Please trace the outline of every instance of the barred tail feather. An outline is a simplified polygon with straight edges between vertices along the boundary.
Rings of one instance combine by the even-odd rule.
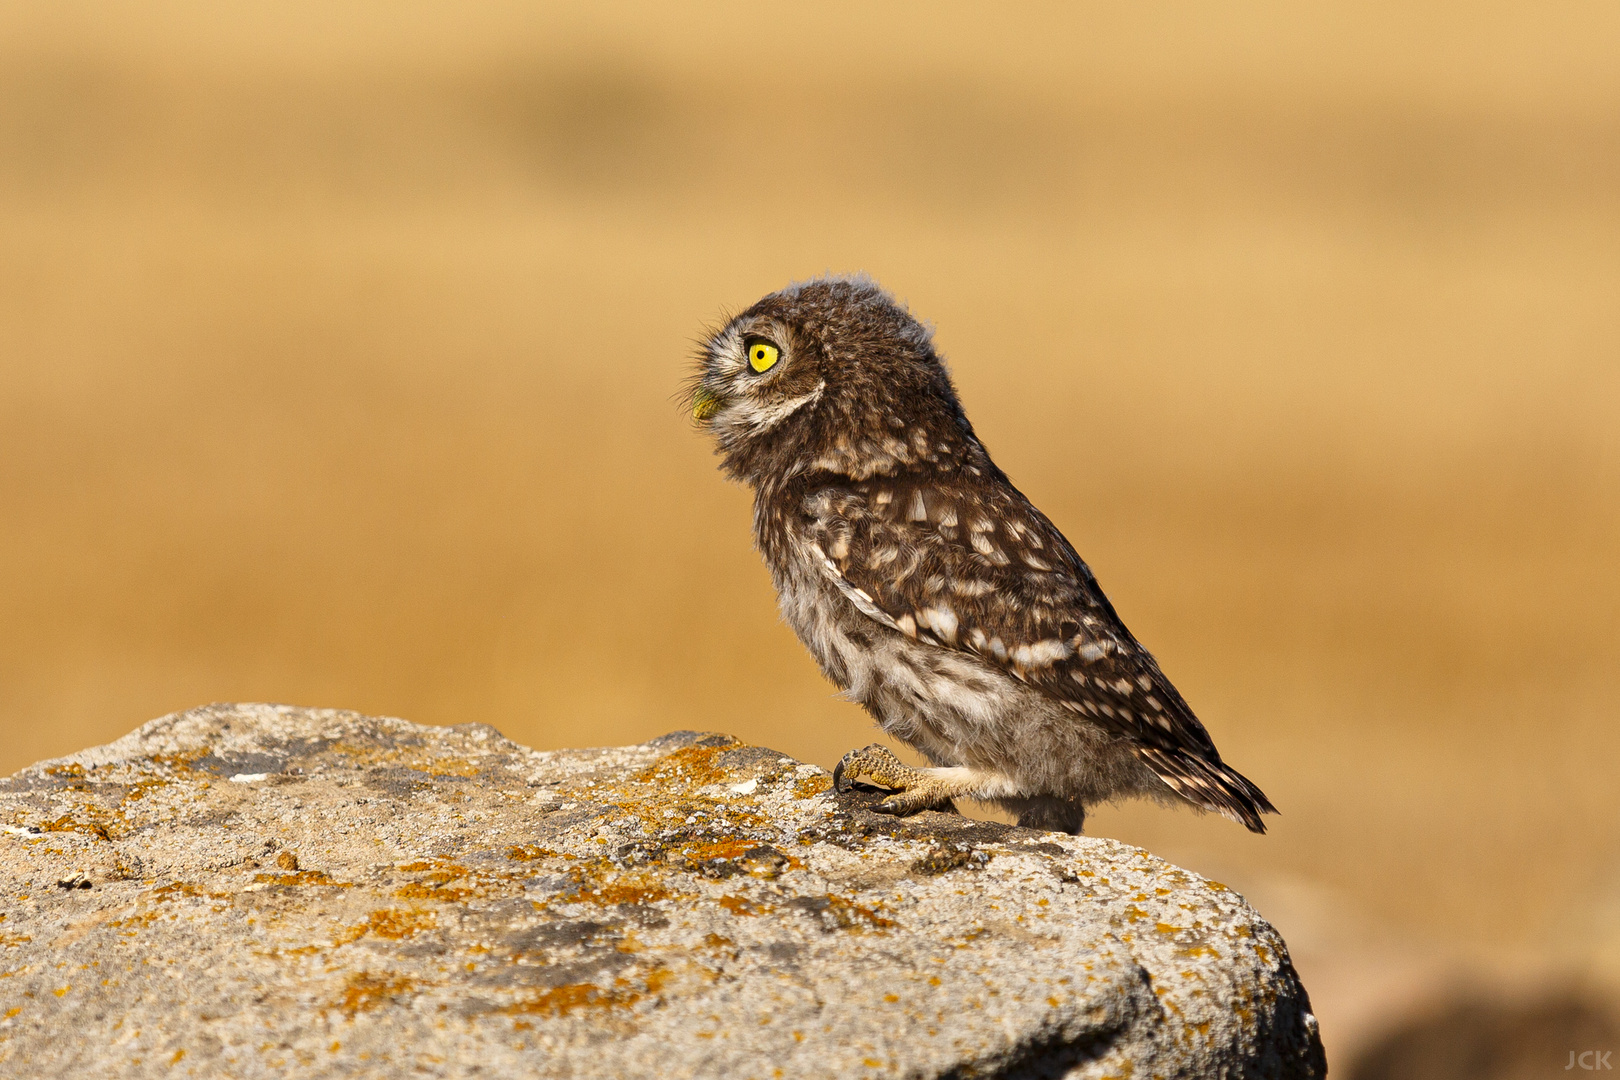
[[[1261,814],[1278,812],[1259,788],[1235,770],[1218,761],[1210,761],[1194,755],[1150,746],[1134,747],[1139,758],[1179,795],[1197,806],[1220,813],[1256,833],[1266,832]]]

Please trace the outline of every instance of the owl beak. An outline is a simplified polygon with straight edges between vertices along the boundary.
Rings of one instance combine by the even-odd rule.
[[[704,387],[700,387],[697,391],[694,399],[693,416],[696,421],[707,421],[721,409],[725,403],[724,397]]]

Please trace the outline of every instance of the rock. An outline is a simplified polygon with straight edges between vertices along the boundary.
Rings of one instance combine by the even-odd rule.
[[[1116,841],[1035,832],[930,812],[903,821],[870,812],[876,793],[832,794],[826,771],[724,736],[681,732],[633,747],[535,753],[478,724],[440,729],[339,711],[222,704],[164,717],[109,745],[31,767],[0,783],[0,1071],[5,1076],[856,1077],[1315,1077],[1326,1071],[1316,1023],[1281,939],[1236,893]]]

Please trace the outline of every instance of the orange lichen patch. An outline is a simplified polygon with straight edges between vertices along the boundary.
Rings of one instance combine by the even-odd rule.
[[[124,928],[126,936],[131,935],[141,928],[149,925],[160,917],[160,913],[154,909],[138,912],[123,919],[110,920],[105,924],[110,928]]]
[[[640,999],[640,994],[618,990],[605,991],[590,982],[566,985],[550,989],[503,1007],[498,1011],[504,1014],[539,1014],[562,1015],[582,1007],[602,1008],[629,1005]]]
[[[166,778],[153,777],[138,781],[127,786],[122,799],[123,803],[141,800],[153,791],[171,785],[172,781]]]
[[[1180,932],[1186,928],[1176,926],[1163,922],[1158,922],[1155,929],[1162,934],[1174,934]]]
[[[232,900],[232,894],[224,892],[211,892],[189,882],[173,882],[148,891],[147,896],[158,902],[164,902],[179,897],[193,897],[217,900]]]
[[[17,947],[32,940],[30,936],[18,934],[0,933],[0,948],[12,948]]]
[[[1140,920],[1148,918],[1148,913],[1135,905],[1131,905],[1126,907],[1124,912],[1126,919],[1130,922],[1134,923]]]
[[[416,770],[435,776],[454,776],[467,779],[476,778],[481,772],[480,767],[473,762],[465,759],[443,757],[445,758],[433,758],[413,766]]]
[[[523,844],[509,847],[507,851],[507,858],[516,861],[531,861],[543,858],[555,857],[557,853],[549,849],[532,844]]]
[[[576,889],[564,897],[565,901],[591,903],[605,906],[647,903],[670,898],[672,894],[660,883],[649,877],[627,875],[608,881],[593,883],[581,882]]]
[[[678,853],[696,861],[709,861],[715,859],[733,860],[741,857],[758,845],[751,840],[739,838],[710,842],[697,841],[682,845],[674,849]]]
[[[689,789],[719,783],[730,775],[714,763],[716,756],[741,744],[734,743],[721,746],[687,747],[670,754],[635,774],[633,780],[665,786],[678,784]]]
[[[419,860],[396,867],[402,872],[421,872],[435,870],[448,865],[455,865],[445,860],[431,861]]]
[[[472,888],[450,888],[417,883],[403,886],[395,890],[393,894],[395,898],[407,900],[425,900],[450,903],[458,903],[479,895],[479,890]]]
[[[648,994],[656,994],[672,974],[666,968],[654,968],[644,977],[645,990],[638,990],[626,979],[616,979],[612,988],[605,989],[590,983],[571,984],[549,989],[524,998],[498,1010],[506,1015],[525,1014],[563,1015],[580,1008],[626,1008],[641,1000]]]
[[[521,890],[521,878],[510,874],[477,872],[445,857],[421,860],[399,866],[400,871],[423,874],[420,879],[396,889],[393,895],[400,899],[460,903],[472,898],[482,898],[494,893],[507,894]]]
[[[800,799],[811,798],[826,793],[832,789],[831,777],[823,774],[816,774],[797,781],[794,786],[794,796]]]
[[[395,890],[394,896],[403,899],[422,899],[446,902],[458,902],[479,895],[471,870],[448,860],[441,859],[432,861],[418,861],[403,865],[399,869],[406,872],[423,873],[423,877],[417,881]],[[465,886],[449,887],[451,882],[464,881]]]
[[[209,755],[211,751],[205,747],[191,751],[171,753],[160,753],[148,755],[143,759],[156,765],[165,766],[182,775],[197,772],[191,767],[195,762]]]
[[[719,898],[717,903],[735,916],[753,916],[773,910],[769,905],[756,904],[744,897],[728,894]]]
[[[1219,957],[1220,953],[1208,946],[1194,946],[1177,950],[1175,955],[1191,958],[1195,958],[1205,955],[1212,957]]]
[[[469,869],[455,864],[451,864],[429,871],[420,881],[424,883],[441,886],[460,879],[469,877],[473,872]]]
[[[369,914],[367,922],[355,928],[363,933],[390,940],[402,940],[407,939],[422,931],[437,928],[437,916],[435,912],[406,909],[387,908],[374,911]]]
[[[272,873],[261,873],[254,876],[255,883],[294,887],[313,886],[322,886],[344,888],[354,887],[354,883],[336,881],[324,872],[317,870],[304,870],[293,873],[276,874]]]
[[[17,1006],[9,1009],[4,1013],[4,1019],[10,1019],[18,1015],[22,1012],[22,1006]]]
[[[705,945],[712,948],[719,948],[732,946],[735,944],[733,940],[718,934],[711,932],[705,935],[704,942]]]
[[[51,776],[68,776],[82,778],[87,774],[83,766],[77,763],[67,763],[46,768],[44,772]]]
[[[1256,944],[1254,947],[1256,953],[1262,961],[1268,965],[1272,963],[1270,951],[1264,946]]]
[[[867,907],[835,894],[827,894],[828,907],[825,911],[839,928],[859,930],[872,929],[887,929],[896,926],[894,921],[878,913],[875,907]]]
[[[66,814],[56,819],[43,823],[38,826],[42,831],[51,832],[64,832],[69,831],[85,833],[96,836],[104,840],[111,840],[109,833],[105,826],[97,823],[80,821],[71,814]]]
[[[672,847],[670,853],[700,867],[720,861],[733,863],[753,876],[773,878],[786,871],[803,868],[804,864],[801,860],[760,841],[746,838],[731,838],[719,841],[694,841]]]
[[[372,1010],[399,997],[417,992],[416,984],[410,977],[399,975],[379,975],[363,972],[349,976],[341,999],[337,1006],[351,1017],[359,1012]]]

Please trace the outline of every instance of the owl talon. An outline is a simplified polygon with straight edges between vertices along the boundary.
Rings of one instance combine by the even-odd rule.
[[[872,744],[862,749],[851,751],[842,758],[833,771],[834,790],[844,791],[857,780],[869,781],[873,785],[892,789],[896,791],[871,808],[877,812],[898,816],[905,816],[929,808],[955,809],[952,799],[955,792],[941,780],[925,771],[906,766],[883,744]]]
[[[864,748],[846,753],[833,769],[833,780],[835,791],[847,790],[846,779],[851,783],[862,778],[870,779],[877,786],[903,789],[909,785],[899,782],[905,774],[917,772],[906,767],[888,748],[881,744],[870,744]]]
[[[937,810],[953,813],[957,812],[952,795],[943,785],[935,783],[912,789],[887,797],[871,808],[877,812],[895,816],[906,816],[926,810]]]

